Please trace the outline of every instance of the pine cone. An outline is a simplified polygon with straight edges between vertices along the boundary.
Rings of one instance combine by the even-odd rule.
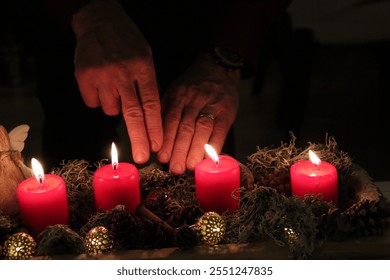
[[[4,214],[0,212],[0,243],[3,243],[7,237],[18,225],[17,218],[9,215],[8,214]]]
[[[367,202],[362,204],[363,209],[359,210],[355,217],[356,232],[358,235],[369,236],[377,234],[382,233],[385,228],[389,225],[387,222],[389,219],[385,216],[381,216],[381,213],[379,213],[379,209],[375,203],[369,203]]]
[[[167,221],[167,223],[173,226],[174,227],[179,227],[183,225],[191,225],[195,223],[204,213],[204,209],[203,211],[197,204],[197,206],[191,207],[190,206],[182,207],[180,210],[173,213]]]
[[[98,212],[88,220],[88,221],[85,225],[81,227],[80,231],[80,235],[84,236],[93,228],[97,226],[103,226],[109,229],[110,229],[111,223],[111,214],[108,212]]]
[[[114,246],[115,250],[124,250],[134,248],[136,247],[137,240],[136,237],[137,224],[135,219],[133,215],[127,211],[126,207],[116,206],[111,212],[110,231],[115,241]]]
[[[332,213],[331,209],[322,222],[319,227],[321,235],[329,239],[337,241],[342,241],[348,239],[351,235],[362,236],[370,236],[382,233],[384,229],[388,228],[390,224],[389,208],[383,206],[380,200],[380,203],[364,200],[355,203],[343,212],[339,209],[335,209]]]
[[[200,236],[196,230],[191,226],[184,225],[186,226],[182,226],[177,229],[176,242],[176,246],[183,248],[190,248],[199,245],[201,240]]]
[[[52,226],[48,226],[40,235],[41,240],[38,246],[37,251],[37,255],[49,256],[60,255],[71,255],[84,253],[85,251],[84,241],[82,237],[65,225],[59,224]]]
[[[167,214],[167,203],[170,198],[170,195],[168,191],[164,188],[158,188],[153,190],[152,190],[148,193],[146,197],[145,206],[156,215],[162,219],[164,220],[168,218],[170,214],[169,211]]]
[[[138,247],[144,249],[170,247],[174,246],[175,240],[175,233],[169,230],[160,222],[155,221],[151,220],[144,220],[138,224],[138,227],[136,232],[137,234],[136,238]]]

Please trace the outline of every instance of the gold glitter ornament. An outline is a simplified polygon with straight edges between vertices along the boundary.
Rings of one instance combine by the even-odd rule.
[[[23,232],[19,232],[11,235],[5,242],[3,248],[3,255],[5,259],[12,260],[18,260],[29,259],[33,257],[36,251],[37,244],[33,237],[27,233]]]
[[[285,237],[289,244],[293,244],[297,241],[299,237],[299,233],[296,232],[293,228],[289,227],[285,227],[284,230]]]
[[[106,254],[110,253],[113,247],[113,239],[111,235],[108,230],[104,227],[102,226],[98,226],[93,228],[86,234],[85,240],[85,244],[86,248],[88,254]]]
[[[199,220],[197,224],[197,228],[200,232],[202,241],[207,244],[210,245],[215,245],[219,243],[222,239],[225,233],[226,228],[224,219],[217,213],[215,212],[206,212]]]

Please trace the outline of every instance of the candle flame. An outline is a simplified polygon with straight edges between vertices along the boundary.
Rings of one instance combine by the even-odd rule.
[[[214,148],[210,145],[209,144],[205,144],[205,146],[204,146],[207,153],[210,157],[215,163],[217,166],[219,162],[219,158],[217,153]]]
[[[111,150],[112,166],[114,170],[116,170],[118,163],[118,153],[115,145],[113,141]]]
[[[42,166],[37,159],[33,158],[31,159],[31,163],[33,171],[33,172],[36,178],[39,183],[42,183],[44,179],[44,172]]]
[[[317,155],[311,150],[309,150],[309,156],[312,163],[317,166],[318,165],[322,162],[321,161]]]

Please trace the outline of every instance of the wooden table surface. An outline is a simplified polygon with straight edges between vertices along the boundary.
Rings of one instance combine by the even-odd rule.
[[[207,246],[199,246],[191,249],[169,248],[146,250],[136,250],[126,251],[108,255],[96,257],[100,259],[178,259],[189,260],[204,259],[251,259],[276,260],[291,259],[288,249],[275,244],[275,242],[270,241],[268,242],[242,244],[234,244],[218,245],[213,247]],[[313,254],[312,259],[338,259],[342,260],[361,259],[390,259],[390,229],[388,229],[381,235],[366,237],[355,237],[343,242],[323,241],[317,248]],[[390,200],[390,181],[375,183],[386,197]],[[95,257],[85,255],[80,255],[77,259],[95,259]]]

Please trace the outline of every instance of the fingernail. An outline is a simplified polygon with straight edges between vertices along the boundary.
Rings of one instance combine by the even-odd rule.
[[[141,152],[137,152],[134,157],[134,161],[137,163],[142,164],[146,162],[147,161],[147,157],[145,153]]]
[[[188,162],[188,169],[193,170],[197,164],[199,162],[195,159],[189,159]]]
[[[162,153],[158,154],[159,161],[163,163],[167,163],[168,162],[170,158],[169,159],[169,154],[166,152],[160,152]]]
[[[179,164],[181,163],[176,163],[172,166],[171,171],[172,173],[177,174],[182,174],[184,171],[183,165]]]

